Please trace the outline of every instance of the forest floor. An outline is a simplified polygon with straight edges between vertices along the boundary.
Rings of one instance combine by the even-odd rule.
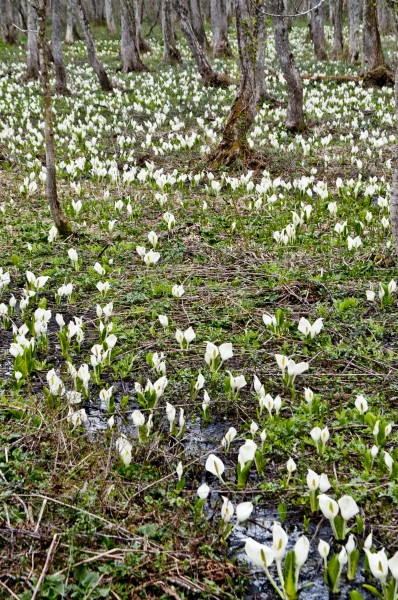
[[[0,291],[0,304],[16,297],[16,309],[0,323],[0,598],[116,598],[275,598],[262,573],[245,560],[243,549],[246,536],[268,544],[273,520],[282,522],[292,541],[306,531],[311,541],[310,561],[301,574],[303,583],[314,582],[302,598],[328,598],[316,549],[320,535],[339,551],[326,518],[310,509],[307,470],[328,474],[332,496],[352,495],[360,508],[360,517],[352,523],[359,548],[371,530],[375,549],[385,547],[390,557],[398,548],[397,424],[385,440],[373,433],[377,420],[381,429],[398,419],[398,311],[394,286],[386,286],[398,276],[388,223],[388,204],[395,133],[393,88],[373,89],[350,83],[306,82],[306,132],[292,137],[283,127],[286,95],[270,42],[267,60],[267,83],[276,105],[263,105],[250,137],[255,160],[229,171],[207,171],[205,158],[218,139],[236,89],[218,90],[203,87],[185,48],[183,66],[167,68],[160,63],[162,50],[157,31],[147,61],[150,73],[124,75],[118,69],[118,41],[97,29],[98,49],[118,89],[110,96],[99,91],[80,42],[66,49],[71,96],[55,99],[59,195],[75,231],[68,240],[47,240],[52,224],[41,177],[44,161],[39,84],[22,82],[24,47],[0,49],[0,267],[10,274],[10,284]],[[89,364],[92,345],[102,342],[97,307],[113,302],[112,332],[118,340],[98,382],[93,376],[79,406],[68,407],[67,395],[50,394],[47,373],[54,368],[69,392],[75,384],[66,363]],[[135,384],[160,378],[150,363],[154,352],[164,353],[168,385],[153,412],[153,428],[146,443],[140,443],[130,415],[139,408],[147,418],[150,410],[139,405]],[[16,363],[8,350],[13,340],[12,325],[27,324],[31,336],[36,308],[51,310],[48,333],[38,340],[30,375],[15,382]],[[291,34],[302,73],[357,73],[344,61],[315,64],[302,27]],[[248,437],[255,440],[263,455],[264,470],[252,467],[245,489],[236,486],[237,450]],[[223,495],[234,503],[251,500],[255,507],[249,521],[236,527],[227,540],[220,515]],[[62,314],[66,324],[76,316],[83,320],[83,340],[62,353],[55,313]],[[297,377],[294,388],[284,384],[274,356],[279,353],[310,364],[307,371]],[[214,374],[203,359],[207,342],[233,344],[233,356]],[[21,313],[27,271],[50,278]],[[281,411],[260,409],[252,378],[256,375],[272,398],[282,397]],[[136,245],[150,247],[148,232],[157,232],[160,261],[148,268],[136,251]],[[187,430],[170,435],[165,402],[179,410],[183,408]],[[300,318],[323,319],[323,329],[311,340],[297,329]],[[204,469],[210,452],[222,459],[226,468],[222,483]],[[201,517],[194,515],[198,486],[206,481],[212,489]],[[328,427],[330,438],[321,454],[309,434],[314,426]],[[131,464],[121,462],[114,443],[123,433],[131,444]],[[192,327],[197,337],[181,351],[174,332]],[[362,587],[366,577],[359,569],[355,581],[344,581],[341,598]],[[230,375],[245,375],[246,385],[234,396],[229,388]],[[214,62],[217,69],[238,77],[236,60]],[[112,385],[114,406],[103,408],[98,394]],[[228,452],[220,443],[231,426],[238,433]],[[83,408],[88,420],[74,427],[68,414]],[[263,322],[265,312],[284,320],[274,331]],[[358,394],[366,398],[370,409],[363,416],[354,405]],[[58,288],[72,282],[72,299],[56,298]],[[206,419],[202,408],[204,388],[211,398]],[[286,464],[293,457],[298,469],[288,479]],[[111,285],[105,298],[95,286],[105,280]],[[72,247],[79,255],[78,271],[67,254]],[[203,389],[194,390],[199,372],[205,377]],[[183,297],[173,297],[171,289],[183,284]],[[176,224],[168,230],[165,213],[173,214]],[[314,391],[312,405],[305,400],[304,388]],[[384,449],[393,459],[393,468],[386,468]],[[167,315],[169,326],[163,329],[157,316]],[[379,453],[372,461],[369,449],[376,443]],[[184,471],[179,482],[176,470],[180,460]],[[375,300],[369,301],[365,292],[375,290]],[[92,268],[99,262],[103,275]]]

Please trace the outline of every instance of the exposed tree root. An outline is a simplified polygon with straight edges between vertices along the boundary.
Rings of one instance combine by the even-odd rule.
[[[395,79],[394,72],[383,66],[371,71],[370,71],[360,76],[353,76],[345,75],[337,76],[315,75],[302,75],[302,78],[308,80],[316,82],[336,82],[340,83],[349,82],[361,83],[362,82],[367,86],[381,87],[386,86],[394,85]]]

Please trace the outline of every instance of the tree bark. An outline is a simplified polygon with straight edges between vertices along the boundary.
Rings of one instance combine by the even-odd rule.
[[[27,9],[27,24],[28,28],[27,45],[27,66],[26,79],[31,80],[35,80],[39,78],[39,54],[37,30],[38,26],[37,15],[37,11],[33,2],[28,2]]]
[[[380,67],[385,66],[385,62],[378,28],[377,13],[376,5],[374,0],[364,0],[363,26],[362,47],[362,71],[365,72],[372,71]]]
[[[322,61],[327,59],[327,55],[325,47],[324,21],[323,12],[323,5],[319,6],[319,0],[311,0],[311,6],[312,10],[311,15],[311,31],[314,48],[317,59]]]
[[[61,12],[60,0],[52,0],[52,49],[55,69],[56,83],[56,90],[58,94],[66,95],[70,93],[67,86],[67,75],[64,60],[62,49],[62,36],[61,19],[60,10]]]
[[[74,40],[74,23],[73,4],[73,0],[67,0],[67,11],[66,28],[65,43],[69,44],[73,44]]]
[[[215,58],[222,57],[230,57],[232,54],[228,38],[228,28],[227,7],[226,0],[210,0],[211,30],[212,28],[212,43],[213,55]]]
[[[145,39],[142,32],[143,5],[143,0],[133,0],[135,13],[136,33],[136,40],[137,46],[141,52],[145,53],[150,52],[151,49],[149,43]]]
[[[282,16],[284,11],[283,0],[274,0],[273,5],[273,13],[280,15],[274,18],[274,27],[275,47],[284,77],[286,81],[288,93],[288,103],[286,120],[285,124],[287,129],[294,131],[302,131],[305,127],[303,108],[303,89],[301,76],[295,61],[290,44],[286,19]]]
[[[398,255],[398,144],[395,145],[395,160],[392,185],[390,196],[390,221],[391,229],[395,251]],[[394,26],[395,34],[398,40],[398,6],[393,0],[389,0],[388,4],[392,17],[392,23]],[[396,52],[397,64],[395,75],[395,104],[396,126],[398,131],[398,51]]]
[[[334,25],[334,33],[333,54],[336,59],[341,56],[343,52],[344,43],[343,38],[343,14],[344,0],[335,0],[335,5],[333,17]]]
[[[261,41],[264,19],[263,0],[236,0],[236,26],[239,49],[240,65],[240,89],[229,114],[223,133],[222,139],[217,149],[209,158],[209,162],[214,166],[227,165],[233,164],[237,159],[245,158],[250,155],[250,149],[247,140],[247,135],[253,123],[257,113],[257,105],[263,90],[264,68],[264,63],[261,64]]]
[[[1,0],[0,4],[1,16],[1,32],[2,38],[6,43],[13,44],[17,42],[18,31],[14,25],[13,0]]]
[[[130,5],[129,0],[120,0],[121,14],[121,47],[122,69],[123,73],[134,72],[142,72],[148,70],[144,63],[142,62],[137,44],[136,23],[136,14],[134,8]]]
[[[75,0],[77,10],[79,18],[84,35],[88,56],[90,64],[96,73],[102,90],[107,91],[113,91],[113,87],[103,66],[99,60],[97,54],[93,37],[82,4],[82,0]]]
[[[360,0],[349,0],[348,10],[349,22],[349,58],[351,63],[353,64],[357,63],[359,59],[360,49],[360,24],[361,20],[360,15]]]
[[[58,198],[57,191],[55,160],[54,129],[53,124],[51,91],[49,79],[47,47],[46,38],[46,0],[38,0],[38,33],[40,56],[40,66],[43,95],[44,109],[45,143],[46,159],[46,177],[47,199],[54,222],[61,236],[66,237],[72,233],[71,225],[63,211]]]
[[[105,0],[105,15],[107,27],[109,33],[114,34],[117,32],[114,17],[113,9],[112,0]]]
[[[205,32],[200,2],[200,0],[189,0],[189,9],[190,21],[192,29],[201,47],[206,51],[210,48]]]
[[[214,72],[204,53],[203,49],[196,37],[190,23],[188,16],[188,12],[182,0],[175,0],[175,6],[179,19],[182,32],[190,48],[198,67],[199,72],[205,84],[214,87],[226,87],[232,83],[228,78]]]
[[[163,38],[164,43],[163,62],[172,65],[182,62],[182,58],[180,53],[175,44],[171,19],[171,0],[161,0],[161,15]]]
[[[380,0],[377,4],[377,12],[378,18],[379,30],[381,34],[386,34],[391,33],[392,29],[392,23],[393,17],[389,7],[386,0]]]

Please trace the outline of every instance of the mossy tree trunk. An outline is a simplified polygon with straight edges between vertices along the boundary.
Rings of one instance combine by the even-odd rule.
[[[43,93],[44,111],[45,144],[46,162],[46,176],[47,200],[51,211],[52,217],[61,237],[68,237],[72,232],[71,226],[60,204],[57,192],[57,188],[55,162],[55,154],[54,133],[52,109],[52,100],[49,76],[47,47],[46,34],[46,0],[38,0],[38,34],[41,80]]]
[[[385,62],[378,25],[377,14],[377,9],[375,0],[364,0],[363,11],[363,25],[362,48],[362,72],[365,73],[376,69],[385,66]]]
[[[258,104],[262,99],[265,90],[264,85],[264,23],[265,17],[263,0],[236,0],[236,24],[240,62],[240,89],[229,114],[223,133],[222,139],[218,147],[208,159],[213,166],[228,165],[232,164],[238,159],[245,159],[251,152],[247,139],[247,135],[256,117]]]
[[[390,218],[391,230],[394,244],[395,252],[398,256],[398,143],[395,148],[395,160],[392,185],[390,197]],[[393,18],[392,21],[394,25],[397,41],[398,44],[398,4],[393,0],[389,0],[388,4]],[[396,125],[398,131],[398,48],[396,54],[397,56],[397,65],[395,75],[395,103]]]

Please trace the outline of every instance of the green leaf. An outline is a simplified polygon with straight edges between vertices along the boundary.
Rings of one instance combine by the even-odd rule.
[[[364,600],[363,596],[356,590],[350,592],[350,600]]]
[[[340,567],[337,554],[334,554],[328,563],[326,568],[324,572],[324,578],[325,582],[328,586],[331,591],[337,592],[336,588]]]
[[[349,562],[349,566],[347,574],[347,578],[352,581],[355,577],[356,572],[359,560],[360,553],[358,549],[355,549],[351,554]]]
[[[287,554],[285,559],[283,572],[284,578],[284,589],[287,596],[289,600],[296,600],[298,597],[296,586],[295,573],[295,555],[294,550],[290,550]]]
[[[375,587],[368,584],[363,584],[363,586],[364,588],[372,593],[383,600],[383,596]]]
[[[280,519],[282,524],[285,522],[287,515],[287,505],[285,502],[281,502],[278,506],[277,508]]]

